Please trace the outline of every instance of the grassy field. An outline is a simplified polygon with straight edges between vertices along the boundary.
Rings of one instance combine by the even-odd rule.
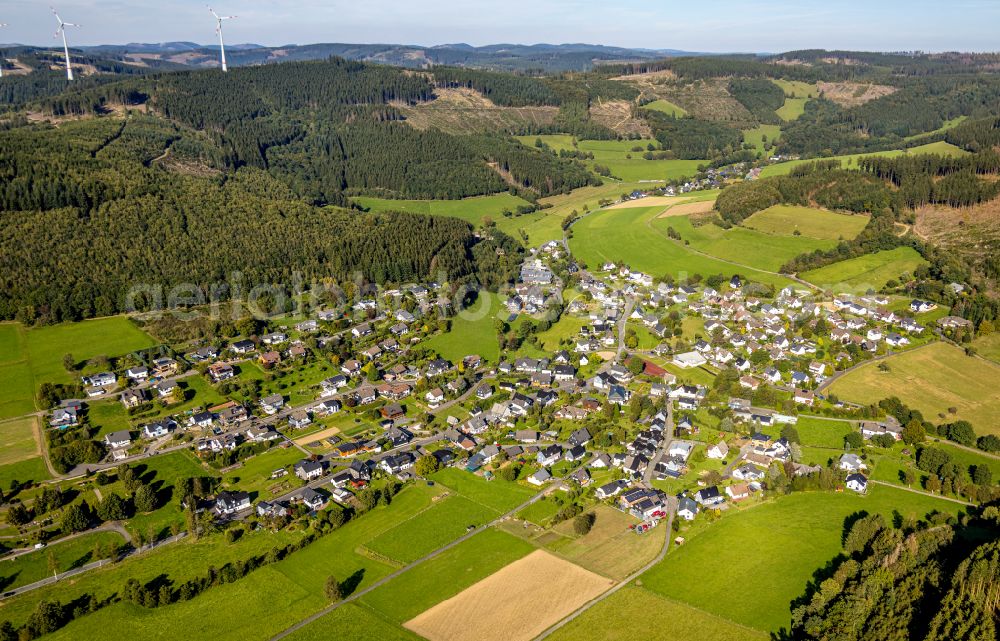
[[[808,98],[790,98],[786,97],[784,104],[780,108],[776,110],[776,114],[783,120],[787,122],[798,119],[804,112],[806,102],[808,102]]]
[[[381,641],[423,641],[421,637],[403,628],[385,620],[370,609],[353,603],[349,603],[338,608],[329,614],[304,627],[287,637],[290,641],[328,641],[333,638],[342,641],[370,641],[374,639]]]
[[[894,157],[905,154],[913,155],[922,154],[936,154],[950,156],[964,155],[968,153],[958,147],[945,142],[940,141],[902,150],[895,150],[871,153],[836,156],[829,158],[829,160],[839,160],[843,169],[850,169],[857,168],[857,162],[860,158],[873,156]],[[806,159],[789,161],[775,164],[764,167],[761,173],[761,178],[777,175],[786,175],[795,167],[807,163],[814,162],[820,159]]]
[[[796,81],[780,79],[772,79],[772,82],[782,88],[786,95],[798,98],[817,98],[819,95],[819,90],[816,85],[800,81]]]
[[[653,225],[664,233],[671,227],[694,249],[718,258],[758,269],[775,272],[795,256],[818,249],[828,249],[835,246],[836,241],[819,239],[806,236],[770,234],[738,226],[724,229],[711,223],[693,226],[687,216],[653,219]]]
[[[489,528],[455,547],[378,588],[361,599],[364,604],[388,618],[399,623],[406,621],[440,602],[452,597],[471,585],[535,550],[534,545],[493,528]]]
[[[923,412],[926,419],[933,421],[964,419],[970,421],[979,433],[1000,434],[1000,398],[996,393],[1000,380],[1000,366],[988,361],[967,357],[961,349],[946,343],[936,343],[894,356],[883,362],[889,367],[889,372],[883,372],[874,364],[865,365],[836,380],[828,390],[846,400],[861,403],[873,402],[889,396],[897,396],[905,403]],[[948,413],[948,408],[957,408],[957,413],[952,415]],[[937,418],[939,414],[944,414],[946,419]]]
[[[505,513],[527,500],[534,494],[532,490],[514,483],[503,481],[497,478],[491,481],[487,481],[481,477],[456,468],[446,468],[432,475],[432,479],[453,491],[473,501],[483,505],[500,513]]]
[[[439,353],[441,357],[454,363],[460,361],[464,356],[476,354],[493,363],[499,362],[500,353],[495,324],[497,318],[506,318],[506,311],[497,295],[485,291],[478,301],[471,308],[464,310],[452,319],[450,330],[446,333],[434,336],[423,342],[422,346],[426,347]]]
[[[33,417],[26,417],[0,423],[0,467],[16,463],[39,456],[40,450],[35,435],[37,418]]]
[[[279,495],[291,490],[297,479],[285,477],[278,480],[273,480],[268,477],[274,470],[292,465],[303,458],[303,453],[295,447],[284,448],[276,447],[268,451],[255,456],[244,462],[242,466],[226,474],[224,478],[224,485],[233,489],[250,492],[254,501],[271,499],[275,494],[269,489],[274,487]]]
[[[608,167],[615,178],[625,181],[661,181],[674,180],[695,175],[699,165],[705,162],[701,160],[646,160],[642,157],[649,143],[659,144],[651,140],[602,141],[580,140],[573,144],[574,137],[566,135],[544,135],[540,136],[521,136],[517,137],[524,145],[533,147],[536,140],[540,139],[557,152],[561,150],[577,150],[594,154],[594,159],[585,162],[592,170],[596,164]]]
[[[766,633],[741,626],[722,617],[674,601],[639,587],[629,586],[600,602],[550,636],[551,641],[633,641],[637,639],[655,639],[659,641],[766,641],[769,637]],[[733,596],[728,589],[725,594]]]
[[[979,355],[995,362],[1000,363],[1000,333],[995,333],[985,336],[979,337],[973,341],[973,345],[977,351]]]
[[[684,109],[664,99],[660,99],[643,105],[642,108],[660,112],[670,116],[679,118],[684,117],[689,114]]]
[[[590,267],[599,266],[605,261],[624,262],[633,268],[655,276],[671,275],[676,278],[698,273],[702,275],[723,274],[727,276],[738,273],[750,279],[783,286],[790,282],[785,278],[737,266],[694,253],[664,235],[670,219],[657,219],[664,207],[606,210],[588,216],[574,226],[570,246],[574,256]]]
[[[258,570],[237,582],[214,587],[194,600],[154,609],[146,609],[120,603],[80,619],[53,635],[53,639],[77,639],[128,633],[129,637],[137,640],[187,637],[192,629],[197,629],[199,637],[226,640],[266,639],[317,611],[328,603],[322,591],[327,577],[332,575],[357,587],[363,587],[391,572],[390,566],[355,552],[360,546],[428,507],[441,490],[423,485],[415,485],[404,489],[387,507],[379,507],[283,560]],[[234,603],[239,603],[238,615],[206,617],[205,612],[231,611]],[[203,556],[200,564],[220,566],[218,559]],[[272,533],[260,534],[273,545],[280,543]],[[242,616],[242,613],[267,613],[266,616]]]
[[[775,141],[780,137],[781,130],[780,125],[761,125],[756,128],[743,131],[744,138],[743,139],[744,143],[753,145],[758,152],[762,154],[765,153],[765,145],[764,136],[769,144]]]
[[[558,350],[560,345],[560,341],[572,338],[578,334],[580,330],[588,321],[584,318],[564,313],[557,322],[544,332],[538,333],[538,339],[545,350],[552,351]],[[566,301],[569,302],[573,299],[567,298]]]
[[[116,548],[125,541],[118,532],[96,532],[83,535],[67,541],[55,543],[42,550],[34,551],[0,563],[0,589],[7,590],[29,584],[51,576],[52,572],[49,565],[49,554],[54,557],[58,572],[63,572],[106,557],[107,553],[113,553]],[[100,558],[94,555],[95,547],[99,545],[105,552]]]
[[[432,506],[382,534],[366,544],[367,548],[383,556],[402,563],[411,562],[419,558],[466,533],[468,526],[479,527],[501,514],[497,511],[459,495],[451,495],[441,499]]]
[[[782,235],[792,235],[796,229],[804,237],[827,240],[852,239],[862,231],[869,221],[869,217],[865,215],[850,215],[835,213],[827,210],[790,205],[776,205],[752,215],[741,223],[746,227],[769,234]]]
[[[457,217],[479,227],[484,217],[490,217],[499,224],[504,212],[516,213],[518,206],[531,206],[527,201],[508,193],[454,200],[398,200],[368,197],[357,197],[352,199],[356,204],[373,211],[401,211],[428,215]]]
[[[575,534],[572,520],[564,521],[553,528],[550,534],[544,535],[538,539],[540,543],[544,541],[544,547],[567,559],[603,576],[621,580],[653,559],[662,547],[662,531],[655,531],[649,535],[638,535],[628,528],[639,521],[635,518],[611,507],[600,505],[593,510],[596,518],[593,528],[583,537]]]
[[[31,481],[38,482],[52,478],[42,457],[36,457],[5,465],[0,467],[0,487],[9,487],[11,481],[14,480],[21,482]]]
[[[839,554],[845,518],[862,511],[892,516],[893,511],[922,518],[932,510],[955,512],[960,505],[882,486],[875,486],[864,496],[847,493],[801,493],[789,495],[724,517],[718,522],[694,535],[682,546],[671,551],[664,561],[642,576],[642,585],[655,593],[763,632],[775,632],[789,625],[789,603],[803,593],[814,572]]]
[[[830,288],[836,291],[864,292],[870,289],[880,290],[889,280],[897,279],[903,274],[911,274],[918,267],[927,263],[913,248],[902,247],[888,251],[882,251],[838,262],[799,274],[803,279],[825,288]]]
[[[904,140],[909,141],[915,140],[926,137],[945,132],[955,127],[965,121],[969,117],[962,115],[955,118],[945,121],[942,126],[937,129],[927,132],[906,137]]]

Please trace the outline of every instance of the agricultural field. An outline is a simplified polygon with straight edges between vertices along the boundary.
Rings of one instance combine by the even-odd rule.
[[[501,514],[497,511],[475,502],[460,495],[443,496],[430,507],[370,541],[364,545],[380,556],[405,564],[417,559],[466,533],[468,527],[480,527]]]
[[[574,532],[572,520],[563,521],[535,541],[554,553],[598,574],[618,580],[622,580],[653,559],[662,547],[664,533],[660,530],[654,530],[647,534],[638,535],[628,527],[638,523],[637,519],[616,509],[600,504],[594,510],[596,519],[592,528],[585,536],[579,536]]]
[[[529,202],[509,193],[476,197],[459,200],[398,200],[369,197],[356,197],[352,201],[366,209],[378,212],[385,211],[399,211],[437,216],[448,216],[462,219],[477,227],[481,226],[484,218],[490,217],[500,225],[505,213],[515,214],[519,206],[530,206]]]
[[[529,641],[581,605],[610,588],[613,582],[543,551],[538,550],[504,568],[406,622],[405,627],[432,641]],[[524,617],[525,611],[532,611],[533,617]]]
[[[101,531],[82,535],[66,541],[53,543],[43,550],[34,551],[0,563],[0,590],[8,590],[36,582],[52,575],[49,559],[50,553],[54,559],[56,572],[64,572],[110,556],[125,542],[120,533]],[[101,550],[101,556],[95,555],[95,550]]]
[[[29,459],[40,457],[42,446],[37,439],[37,419],[33,417],[27,417],[0,422],[0,468]]]
[[[532,490],[512,482],[506,482],[496,478],[492,481],[488,481],[481,477],[457,468],[449,467],[433,474],[431,478],[438,483],[444,485],[450,490],[500,513],[506,513],[526,501],[534,494]]]
[[[765,166],[761,173],[761,178],[779,175],[787,175],[794,167],[820,160],[839,160],[843,169],[850,169],[857,168],[857,161],[862,158],[875,156],[890,157],[896,157],[902,155],[934,154],[950,156],[960,156],[969,153],[959,147],[943,141],[939,141],[902,150],[897,150],[837,156],[826,158],[818,158],[788,161]]]
[[[628,586],[600,602],[555,632],[548,638],[554,641],[633,641],[637,639],[650,638],[650,630],[656,630],[656,641],[766,641],[770,638],[767,633],[742,626],[724,618],[690,606],[679,603],[640,587]]]
[[[488,361],[496,363],[500,357],[499,344],[497,340],[496,320],[506,318],[506,310],[503,306],[499,296],[484,291],[479,300],[472,306],[464,310],[451,320],[451,326],[448,332],[431,337],[423,342],[422,346],[435,351],[443,358],[453,362],[460,361],[464,356],[476,354]]]
[[[361,602],[390,620],[400,623],[412,619],[422,612],[453,596],[511,563],[527,555],[536,549],[532,544],[494,528],[488,528],[482,532],[362,597]]]
[[[780,125],[768,125],[764,124],[752,129],[743,130],[744,138],[744,143],[749,144],[754,146],[758,153],[762,154],[766,154],[765,144],[773,142],[780,138],[781,130]]]
[[[770,234],[738,226],[724,229],[712,223],[694,226],[688,216],[656,218],[652,224],[665,234],[670,227],[694,249],[718,258],[761,270],[776,272],[787,262],[798,255],[818,249],[830,249],[836,245],[836,241],[819,239],[802,235],[798,236]]]
[[[423,641],[419,636],[403,628],[390,623],[368,608],[351,603],[340,606],[332,612],[307,625],[286,637],[290,641],[328,641],[333,638],[342,641],[370,641],[374,639],[381,641]]]
[[[688,112],[682,108],[664,99],[659,99],[641,106],[642,108],[663,113],[676,118],[681,118],[687,116]]]
[[[801,278],[824,288],[832,289],[838,292],[848,291],[858,293],[862,293],[870,289],[880,290],[888,281],[897,279],[904,274],[911,274],[918,267],[927,263],[912,247],[901,247],[887,251],[881,251],[838,262],[798,274]]]
[[[891,395],[899,397],[903,402],[920,411],[932,422],[950,422],[960,419],[968,420],[980,434],[1000,434],[1000,397],[996,394],[1000,381],[1000,366],[986,360],[966,356],[963,350],[950,344],[940,342],[889,357],[882,363],[890,369],[884,372],[874,363],[866,364],[839,378],[830,386],[829,391],[848,401],[863,403],[874,402]],[[957,411],[953,414],[949,412],[950,407]]]
[[[181,638],[197,627],[200,635],[223,641],[239,641],[268,638],[319,610],[328,603],[322,591],[327,577],[333,575],[352,590],[363,588],[393,571],[391,566],[354,552],[362,545],[428,507],[442,490],[424,485],[414,485],[406,488],[395,497],[390,505],[377,508],[277,563],[266,566],[233,583],[216,586],[196,599],[153,609],[120,603],[77,620],[54,635],[54,639],[78,639],[118,633],[125,634],[138,641],[149,639]],[[232,603],[240,603],[240,612],[266,612],[268,616],[206,617],[204,612],[231,610]],[[261,536],[268,544],[264,551],[282,542],[271,533],[251,534],[254,538]],[[201,557],[202,574],[209,563],[219,568],[220,561],[207,555]],[[221,537],[212,537],[222,545],[227,545]],[[245,551],[237,558],[246,558]]]
[[[837,213],[822,209],[788,205],[776,205],[755,213],[743,221],[742,226],[769,234],[790,235],[797,231],[804,237],[827,240],[850,240],[857,236],[869,222],[868,215],[853,215]]]
[[[663,561],[641,577],[643,587],[659,595],[763,633],[776,632],[790,625],[789,602],[803,594],[816,569],[824,566],[840,553],[842,533],[846,518],[858,512],[881,513],[890,518],[895,510],[904,516],[923,517],[933,510],[955,513],[961,505],[882,486],[875,486],[864,496],[847,493],[796,493],[723,516],[719,521],[689,537],[685,544],[672,550]],[[734,586],[753,586],[753,590],[741,590],[734,595]],[[706,568],[724,568],[724,571],[706,571]]]
[[[582,262],[591,267],[601,265],[604,261],[622,262],[656,277],[669,274],[676,277],[686,274],[723,274],[727,276],[738,273],[752,280],[783,286],[791,282],[783,277],[728,263],[695,253],[666,237],[669,220],[655,220],[663,211],[662,207],[604,210],[586,217],[574,226],[570,246],[572,253]]]
[[[596,164],[608,167],[615,178],[626,182],[675,180],[696,175],[699,166],[706,161],[696,160],[646,160],[641,157],[647,150],[647,144],[659,145],[653,140],[598,141],[584,140],[577,141],[570,135],[541,135],[539,136],[522,136],[516,137],[526,146],[533,147],[538,138],[557,152],[564,149],[592,153],[595,159],[584,162],[592,169]]]

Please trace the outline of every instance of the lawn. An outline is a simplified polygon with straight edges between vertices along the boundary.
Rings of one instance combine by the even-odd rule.
[[[897,396],[905,403],[923,413],[926,419],[936,423],[964,419],[972,423],[978,434],[1000,434],[1000,397],[996,392],[1000,384],[1000,366],[985,360],[966,356],[963,350],[950,344],[939,342],[893,356],[882,362],[889,367],[889,372],[881,371],[875,363],[865,365],[836,380],[828,390],[845,400],[860,403],[871,403],[890,396]],[[956,408],[958,413],[950,414],[948,408]]]
[[[754,146],[758,153],[763,154],[766,152],[765,147],[767,143],[772,143],[780,138],[781,130],[780,125],[761,125],[756,128],[743,131],[743,142]]]
[[[457,468],[446,468],[432,475],[432,479],[463,496],[483,505],[500,513],[504,513],[526,501],[534,494],[531,490],[514,483],[502,481],[498,478],[488,481],[481,477]]]
[[[516,515],[518,519],[528,521],[545,528],[551,520],[561,508],[556,502],[548,497],[544,497],[522,510]]]
[[[63,572],[106,557],[125,541],[118,532],[94,532],[63,542],[56,542],[43,549],[19,556],[13,559],[0,562],[0,589],[7,590],[30,584],[50,576],[49,555],[54,557],[58,572]],[[94,554],[96,546],[101,546],[103,554],[99,558]]]
[[[685,117],[689,113],[682,108],[664,99],[660,99],[643,105],[642,108],[663,113],[676,118]]]
[[[863,293],[869,289],[880,290],[888,281],[897,279],[904,274],[911,274],[918,267],[927,263],[912,247],[900,247],[889,251],[882,251],[830,264],[820,268],[804,272],[798,275],[803,279],[827,289],[832,289],[837,292],[846,292]]]
[[[752,215],[741,223],[746,227],[768,234],[791,236],[797,230],[803,237],[828,240],[849,240],[857,236],[869,222],[868,215],[854,215],[842,214],[820,209],[790,205],[776,205]]]
[[[1000,363],[1000,333],[994,333],[989,335],[978,337],[972,342],[979,355],[995,362]]]
[[[488,361],[495,363],[500,360],[500,353],[496,330],[496,319],[507,317],[498,295],[482,290],[479,300],[471,307],[461,311],[451,321],[450,331],[434,336],[423,342],[422,346],[437,352],[441,357],[453,363],[457,363],[466,356],[476,354]]]
[[[798,255],[820,249],[830,249],[836,245],[836,241],[813,238],[803,235],[797,236],[765,233],[739,226],[725,229],[711,223],[694,226],[686,215],[653,219],[653,226],[665,234],[670,227],[695,249],[709,255],[756,269],[776,272],[787,262]]]
[[[586,217],[573,227],[573,236],[570,240],[571,251],[578,259],[590,267],[599,266],[605,261],[624,262],[634,269],[659,277],[670,275],[677,279],[694,274],[708,275],[721,274],[728,276],[738,273],[752,280],[783,286],[791,282],[782,277],[727,263],[695,253],[666,237],[666,230],[670,225],[670,219],[656,219],[664,211],[664,207],[634,208],[605,210]]]
[[[451,597],[510,563],[525,556],[535,550],[534,546],[519,538],[493,528],[489,528],[423,564],[396,578],[363,597],[362,602],[387,618],[400,623],[407,621],[431,607]]]
[[[638,523],[637,519],[616,509],[600,504],[593,510],[596,517],[593,527],[587,535],[579,536],[574,533],[572,520],[563,521],[551,530],[557,537],[546,536],[545,547],[561,556],[603,576],[621,580],[653,559],[662,547],[664,533],[660,530],[655,530],[645,535],[638,535],[628,527]]]
[[[292,489],[292,483],[299,483],[298,479],[290,475],[278,480],[270,480],[271,473],[277,469],[287,467],[304,458],[303,452],[294,447],[275,447],[243,462],[242,466],[227,473],[224,479],[224,484],[232,489],[250,492],[254,501],[273,498],[274,494],[268,488],[276,487],[278,496]]]
[[[797,423],[793,426],[798,432],[802,445],[820,448],[828,448],[843,450],[844,440],[847,433],[858,430],[850,422],[843,421],[828,420],[799,415]],[[777,428],[776,433],[781,431]]]
[[[36,437],[36,417],[26,417],[7,421],[0,422],[0,467],[37,457],[41,454]]]
[[[91,403],[87,405],[87,415],[91,426],[98,428],[96,436],[100,438],[107,434],[117,431],[131,429],[132,422],[124,406],[117,400],[105,400]]]
[[[763,632],[775,632],[790,625],[789,602],[803,594],[812,575],[840,553],[843,528],[847,517],[862,511],[892,516],[893,511],[922,518],[932,510],[956,512],[957,504],[882,486],[873,486],[866,497],[850,493],[796,493],[728,515],[690,538],[683,546],[673,549],[663,561],[641,577],[642,585],[655,593]]]
[[[584,325],[588,322],[585,318],[578,316],[574,316],[567,313],[563,313],[559,320],[547,330],[537,334],[538,339],[543,348],[549,352],[553,352],[559,349],[561,341],[571,339],[576,336]],[[572,302],[572,298],[565,298],[566,303]]]
[[[509,193],[491,195],[455,200],[398,200],[368,197],[357,197],[352,200],[364,208],[374,211],[401,211],[428,215],[456,217],[466,221],[477,227],[481,226],[484,218],[489,217],[498,222],[503,218],[504,212],[515,213],[520,206],[530,206],[529,202]]]
[[[367,548],[382,556],[403,563],[411,562],[456,539],[467,532],[467,528],[481,526],[500,515],[498,511],[459,495],[451,495],[440,499],[432,506],[398,525],[365,544]]]
[[[796,166],[821,160],[839,160],[843,168],[848,169],[857,168],[857,162],[860,158],[873,156],[894,157],[905,154],[913,155],[922,154],[936,154],[950,156],[960,156],[968,153],[960,148],[944,141],[939,141],[902,150],[894,150],[879,152],[835,156],[830,158],[819,158],[789,161],[770,165],[764,168],[761,173],[761,178],[777,175],[786,175]]]
[[[766,633],[744,627],[726,619],[663,597],[641,587],[629,586],[597,604],[548,637],[551,641],[633,641],[637,639],[654,639],[658,641],[765,641],[769,638]],[[720,594],[720,598],[731,598],[729,589]]]

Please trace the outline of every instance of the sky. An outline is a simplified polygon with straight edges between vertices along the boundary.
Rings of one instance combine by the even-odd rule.
[[[431,45],[462,42],[477,45],[501,43],[585,43],[630,47],[711,52],[777,52],[809,48],[891,51],[1000,51],[1000,0],[710,0],[701,2],[662,0],[212,0],[218,13],[240,16],[225,24],[226,43],[256,43],[269,46],[323,42],[380,43]],[[207,44],[215,41],[214,23],[203,0],[51,0],[64,20],[82,25],[67,32],[71,45],[122,44],[130,42],[190,41]],[[56,22],[44,0],[0,0],[0,21],[10,24],[0,32],[0,42],[51,45]]]

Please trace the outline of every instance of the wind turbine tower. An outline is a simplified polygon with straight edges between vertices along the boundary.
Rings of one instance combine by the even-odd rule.
[[[4,59],[0,56],[0,78],[2,78],[2,71]],[[7,23],[0,23],[0,28],[8,26]]]
[[[222,23],[225,20],[234,19],[238,16],[220,16],[209,6],[210,11],[215,18],[217,23],[216,33],[218,33],[220,45],[221,63],[222,72],[227,72],[228,70],[226,61],[223,36]]]
[[[68,81],[73,81],[73,75],[65,32],[65,27],[70,26],[75,27],[79,27],[80,25],[72,23],[67,23],[62,20],[54,8],[51,8],[54,15],[59,23],[59,26],[53,37],[57,38],[61,35],[64,47],[64,51],[67,76]]]

